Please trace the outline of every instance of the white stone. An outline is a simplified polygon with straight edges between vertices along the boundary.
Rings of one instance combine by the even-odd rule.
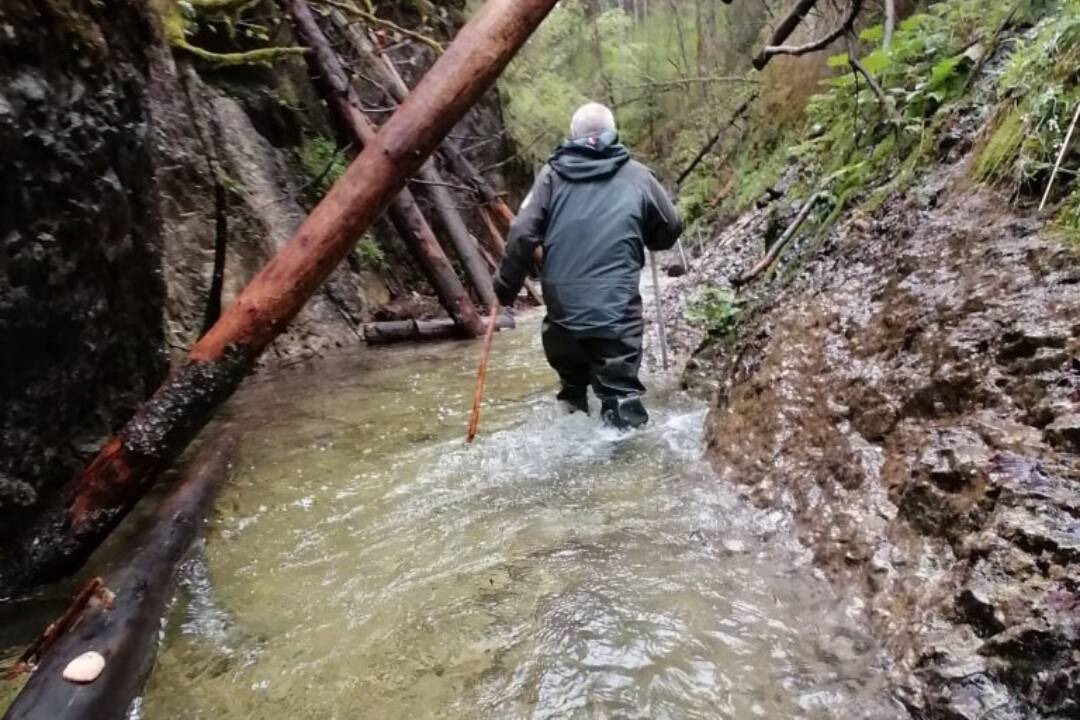
[[[96,651],[89,651],[80,655],[68,663],[63,672],[63,678],[69,681],[79,683],[91,683],[99,677],[106,664],[104,657]]]

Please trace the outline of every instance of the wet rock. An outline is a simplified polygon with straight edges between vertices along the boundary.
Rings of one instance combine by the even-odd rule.
[[[25,512],[36,505],[38,500],[36,491],[29,483],[6,475],[0,471],[0,519],[11,521],[20,513]]]
[[[156,386],[167,369],[162,349],[161,234],[154,197],[153,150],[147,134],[147,47],[154,44],[152,27],[143,4],[63,4],[64,10],[28,0],[3,2],[3,20],[33,30],[1,39],[0,87],[4,108],[0,118],[0,314],[0,406],[0,476],[4,476],[3,505],[15,504],[19,512],[4,512],[0,530],[0,547],[34,518],[38,507],[75,473],[86,457],[75,441],[79,437],[105,435],[125,419]]]
[[[1051,445],[1061,450],[1080,454],[1080,413],[1071,413],[1056,418],[1053,422],[1046,426],[1044,433],[1045,440]]]
[[[64,679],[76,683],[89,683],[95,681],[101,674],[105,668],[106,664],[104,657],[96,651],[88,651],[70,661],[64,669],[62,674]]]
[[[969,585],[962,590],[956,601],[958,612],[965,622],[972,625],[983,638],[994,635],[1005,629],[1004,619],[1000,610],[995,607],[992,586],[986,580]]]
[[[724,343],[706,343],[694,357],[692,378],[707,376],[719,387],[707,425],[707,450],[720,475],[751,485],[756,502],[791,511],[816,562],[839,580],[854,581],[866,590],[868,609],[887,645],[895,650],[898,694],[918,718],[991,720],[1072,717],[1077,703],[1078,593],[1080,586],[1080,494],[1076,402],[1080,389],[1076,342],[1080,295],[1059,281],[1064,267],[1057,241],[1042,235],[1037,219],[1004,214],[989,195],[953,197],[954,169],[942,169],[928,179],[921,197],[891,199],[874,215],[834,230],[825,241],[834,256],[811,258],[787,279],[748,288],[755,311]],[[755,212],[733,222],[721,236],[730,249],[704,258],[718,269],[749,260],[744,250],[759,234],[762,214]],[[696,266],[693,272],[707,278],[711,270]]]
[[[1037,323],[1033,322],[1010,331],[1003,336],[1003,345],[998,354],[999,360],[1007,362],[1018,358],[1033,357],[1040,348],[1063,348],[1069,333],[1067,325],[1062,322],[1045,321]]]

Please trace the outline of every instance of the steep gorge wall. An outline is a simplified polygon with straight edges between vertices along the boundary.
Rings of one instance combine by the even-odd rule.
[[[340,144],[342,163],[350,156],[324,106],[304,59],[295,56],[264,66],[214,67],[169,47],[153,4],[129,0],[101,3],[84,0],[18,0],[0,5],[0,278],[0,542],[18,532],[156,387],[175,358],[201,333],[214,300],[215,255],[222,274],[220,301],[225,306],[292,234],[315,199],[310,168],[303,163],[304,147],[314,139]],[[267,359],[304,358],[359,342],[357,327],[386,303],[430,294],[395,235],[381,221],[372,232],[387,260],[384,267],[372,267],[354,252],[268,350]],[[455,131],[463,137],[501,136],[497,98],[493,95]],[[292,45],[289,26],[271,1],[254,8],[276,28],[271,44]],[[406,42],[395,53],[415,77],[432,58]],[[488,144],[475,159],[499,158],[504,151],[502,141]]]
[[[163,376],[166,366],[162,320],[166,289],[161,274],[162,250],[161,220],[152,191],[156,166],[146,91],[150,65],[144,49],[153,42],[154,30],[136,2],[76,5],[61,1],[17,0],[0,7],[0,221],[0,417],[0,541],[23,525],[48,494],[65,481],[119,419],[128,416]]]

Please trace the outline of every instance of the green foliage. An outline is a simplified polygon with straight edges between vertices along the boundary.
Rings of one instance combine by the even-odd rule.
[[[796,148],[806,174],[838,199],[833,216],[860,200],[875,204],[912,177],[918,166],[930,159],[943,119],[966,91],[979,54],[968,51],[977,44],[985,52],[1014,3],[1001,1],[988,3],[983,0],[943,0],[901,22],[888,49],[878,47],[859,59],[862,66],[876,79],[884,94],[884,102],[854,70],[846,54],[829,58],[828,64],[844,73],[826,81],[828,89],[811,99],[806,111],[808,128],[816,129]],[[877,26],[864,30],[861,37],[877,46],[883,34]]]
[[[972,174],[978,181],[992,181],[1006,174],[1017,157],[1024,140],[1024,115],[1014,102],[1000,108],[991,126],[988,138],[975,158],[972,168]]]
[[[831,211],[817,222],[817,232],[855,205],[874,206],[909,182],[938,152],[942,135],[986,88],[972,75],[977,67],[986,75],[997,65],[980,66],[986,53],[1008,43],[1016,43],[998,88],[1000,106],[971,166],[976,179],[1010,186],[1023,198],[1045,180],[1073,109],[1080,100],[1080,0],[939,0],[900,22],[888,47],[883,49],[884,29],[879,24],[860,31],[859,63],[882,90],[880,95],[853,66],[846,53],[827,59],[834,72],[805,104],[798,83],[817,82],[819,69],[807,69],[808,58],[793,64],[784,76],[748,73],[747,62],[768,20],[784,9],[779,2],[716,5],[715,30],[708,30],[699,9],[709,4],[651,3],[645,18],[616,9],[597,12],[608,3],[585,0],[562,0],[508,71],[502,84],[509,132],[529,162],[537,165],[563,137],[570,112],[587,98],[614,103],[622,136],[637,155],[668,177],[685,166],[711,135],[721,128],[721,140],[680,188],[679,207],[688,222],[700,221],[714,213],[742,213],[792,167],[799,167],[792,198],[823,190],[832,196]],[[733,113],[754,87],[746,84],[710,85],[699,80],[708,74],[762,79],[757,100],[739,130],[727,126]],[[1060,176],[1057,198],[1074,197],[1074,174]],[[1064,226],[1074,227],[1076,204],[1066,203]],[[718,49],[706,47],[709,36],[724,38]],[[1015,40],[1018,28],[1028,28],[1023,40]]]
[[[366,235],[356,244],[355,252],[361,266],[375,272],[384,272],[389,269],[388,262],[384,252],[380,245],[370,235]]]
[[[1076,251],[1080,253],[1080,187],[1076,187],[1064,201],[1051,224],[1051,229]]]
[[[499,82],[504,101],[504,117],[510,137],[526,162],[539,165],[565,136],[572,111],[588,99],[606,103],[615,110],[622,139],[642,158],[669,176],[691,159],[722,118],[745,96],[742,78],[749,63],[749,49],[729,47],[723,40],[753,38],[765,16],[748,24],[735,24],[727,15],[735,12],[717,0],[703,0],[702,5],[713,4],[717,14],[712,43],[697,47],[700,33],[693,7],[689,3],[650,4],[648,14],[635,16],[621,5],[583,0],[561,0],[511,64]]]
[[[677,205],[678,211],[685,224],[689,224],[699,219],[704,215],[713,184],[707,176],[696,174],[688,179],[680,189]]]
[[[348,161],[346,156],[331,139],[324,136],[317,136],[306,138],[301,149],[301,160],[305,171],[310,181],[309,187],[311,199],[316,201],[322,197],[344,172],[347,167]]]
[[[1042,192],[1074,111],[1080,100],[1080,87],[1076,79],[1080,69],[1080,0],[1065,0],[1058,11],[1039,21],[1028,41],[1020,41],[1001,75],[998,90],[1001,100],[986,137],[972,166],[972,173],[975,179],[1005,187],[1017,198],[1035,199]],[[1060,192],[1064,193],[1068,183],[1063,183]]]
[[[208,50],[192,43],[188,38],[201,30],[224,34],[231,41],[269,41],[269,27],[242,19],[241,14],[255,4],[258,0],[161,0],[162,25],[166,39],[171,47],[184,51],[212,65],[227,67],[245,65],[269,65],[285,57],[301,55],[308,51],[302,47],[262,47],[234,52],[217,52]]]
[[[732,331],[736,325],[743,303],[731,290],[709,286],[701,287],[689,300],[684,314],[689,323],[701,327],[712,337],[722,337]]]

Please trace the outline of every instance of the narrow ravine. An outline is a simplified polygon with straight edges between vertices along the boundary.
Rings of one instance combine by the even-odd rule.
[[[597,418],[559,415],[551,397],[555,376],[539,362],[538,314],[497,337],[480,439],[469,449],[463,441],[476,345],[437,345],[341,358],[253,383],[231,403],[227,415],[244,436],[238,472],[220,500],[204,545],[185,569],[178,601],[167,621],[163,647],[138,713],[147,718],[423,718],[627,718],[905,718],[889,698],[875,645],[863,627],[860,601],[823,581],[780,513],[756,510],[713,476],[701,457],[704,408],[653,378],[653,421],[646,430],[624,437],[601,427]]]

